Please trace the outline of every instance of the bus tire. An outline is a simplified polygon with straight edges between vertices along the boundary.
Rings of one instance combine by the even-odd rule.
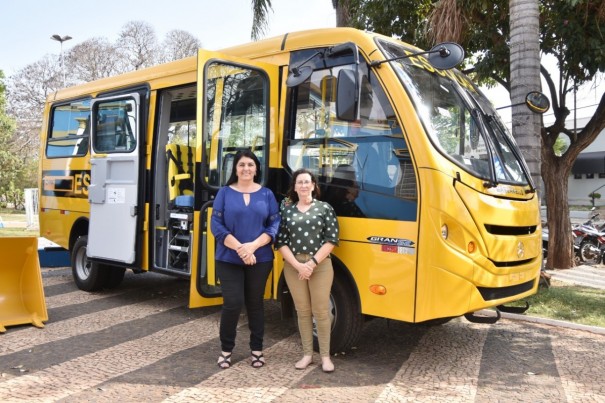
[[[108,272],[107,273],[105,280],[104,288],[108,289],[112,289],[118,287],[121,283],[124,277],[126,269],[122,267],[108,267],[104,269]]]
[[[102,288],[105,284],[107,275],[107,271],[102,268],[98,263],[92,262],[89,260],[86,253],[87,249],[87,236],[81,236],[75,242],[71,252],[71,257],[72,275],[77,286],[80,290],[87,291],[96,291]]]
[[[332,322],[330,342],[330,354],[334,354],[342,352],[354,347],[360,337],[364,322],[359,305],[358,301],[354,293],[353,289],[343,276],[338,275],[335,271],[334,280],[332,286],[330,298],[330,315]],[[314,329],[314,347],[315,351],[319,351],[318,341],[316,332]]]

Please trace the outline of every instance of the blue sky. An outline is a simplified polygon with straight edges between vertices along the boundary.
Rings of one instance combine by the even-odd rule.
[[[113,42],[121,29],[127,22],[136,20],[145,21],[154,27],[158,40],[162,40],[167,32],[174,29],[184,29],[200,39],[203,47],[209,50],[216,50],[250,41],[252,14],[251,0],[102,0],[75,1],[71,0],[6,0],[0,7],[2,19],[0,26],[0,69],[8,76],[29,64],[38,61],[47,54],[60,54],[60,43],[49,39],[52,34],[68,35],[74,38],[63,43],[64,50],[93,37],[104,37]],[[273,12],[269,12],[269,29],[266,36],[269,37],[292,31],[335,26],[335,14],[331,0],[272,0]]]

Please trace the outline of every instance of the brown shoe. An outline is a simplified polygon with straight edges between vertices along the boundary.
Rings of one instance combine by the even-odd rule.
[[[321,365],[323,373],[330,373],[334,372],[335,368],[334,365],[329,357],[322,357],[322,365]]]
[[[312,360],[312,356],[308,356],[304,355],[295,365],[295,368],[298,370],[303,370],[307,368],[313,362]]]

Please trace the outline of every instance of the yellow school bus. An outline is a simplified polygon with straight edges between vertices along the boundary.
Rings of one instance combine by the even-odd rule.
[[[355,344],[366,317],[379,317],[414,323],[440,324],[459,316],[480,320],[473,312],[492,307],[500,308],[536,292],[541,264],[541,233],[538,196],[518,147],[485,96],[459,71],[452,68],[464,55],[456,44],[442,44],[426,52],[391,38],[346,27],[297,32],[215,52],[200,49],[197,56],[60,90],[47,99],[42,133],[40,223],[41,235],[70,250],[73,276],[78,288],[89,291],[118,286],[127,268],[137,272],[155,272],[190,278],[190,308],[222,303],[220,285],[214,270],[214,239],[207,229],[214,196],[229,176],[235,152],[250,148],[262,163],[262,184],[273,190],[279,202],[283,198],[294,170],[305,167],[317,175],[324,199],[332,204],[339,218],[342,239],[332,255],[335,277],[331,298],[333,318],[332,350],[341,351]],[[268,283],[266,296],[280,300],[287,314],[292,306],[281,272],[283,264],[277,253],[274,272]]]

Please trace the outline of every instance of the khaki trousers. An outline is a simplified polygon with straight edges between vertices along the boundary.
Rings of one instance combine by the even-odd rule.
[[[285,278],[296,308],[298,319],[298,324],[304,355],[313,356],[313,317],[316,321],[320,355],[324,357],[330,356],[330,340],[331,326],[329,298],[334,275],[331,259],[326,258],[315,268],[309,280],[299,280],[298,271],[285,261],[284,272]],[[300,262],[305,262],[311,258],[311,254],[297,254],[296,259]]]

